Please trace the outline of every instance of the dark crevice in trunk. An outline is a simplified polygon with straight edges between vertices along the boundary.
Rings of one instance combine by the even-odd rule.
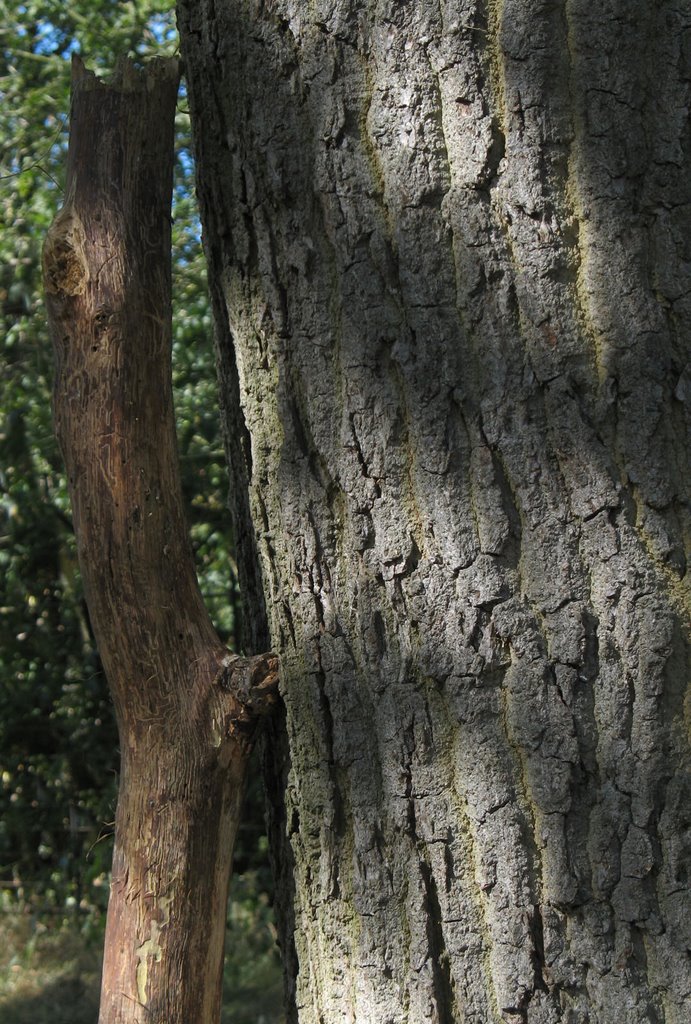
[[[432,967],[437,1007],[437,1015],[436,1024],[457,1024],[459,1019],[454,992],[454,984],[450,966],[450,955],[445,942],[442,920],[442,914],[435,879],[430,866],[423,860],[419,865],[425,891],[425,899],[428,945]]]

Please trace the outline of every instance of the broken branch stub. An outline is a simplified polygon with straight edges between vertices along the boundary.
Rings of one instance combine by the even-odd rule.
[[[154,1019],[216,1021],[218,1013],[227,884],[247,761],[257,721],[277,700],[278,660],[272,653],[248,659],[232,656],[218,637],[201,598],[186,524],[178,466],[171,381],[171,203],[174,147],[174,118],[179,75],[177,60],[159,59],[141,68],[123,60],[110,81],[99,79],[74,57],[71,126],[65,203],[50,229],[44,247],[45,296],[56,365],[54,408],[56,430],[66,465],[82,578],[94,631],[114,701],[120,735],[122,760],[100,1020],[110,1023]]]
[[[56,359],[54,406],[56,430],[67,469],[79,553],[88,605],[119,715],[149,720],[174,701],[179,713],[189,713],[190,690],[176,696],[170,685],[170,670],[194,666],[207,683],[226,667],[228,652],[217,636],[200,596],[184,512],[176,446],[171,377],[171,326],[170,209],[173,167],[173,126],[180,67],[175,59],[157,59],[141,69],[124,60],[111,81],[99,79],[74,57],[72,115],[65,204],[49,230],[44,249],[45,294]],[[239,680],[226,691],[247,698],[240,664],[224,677]]]

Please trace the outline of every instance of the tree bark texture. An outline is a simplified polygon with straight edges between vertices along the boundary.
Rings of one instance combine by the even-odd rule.
[[[180,0],[179,17],[197,149],[200,199],[214,296],[233,472],[248,502],[237,510],[248,593],[265,593],[266,624],[284,665],[285,739],[277,735],[266,761],[290,1018],[300,1024],[406,1024],[472,1022],[682,1024],[691,1012],[689,868],[689,713],[684,549],[690,281],[689,10],[666,0],[449,2]]]
[[[256,714],[270,705],[277,666],[272,655],[246,660],[231,655],[216,635],[199,593],[185,521],[177,459],[171,380],[170,208],[173,160],[173,128],[179,73],[177,61],[156,61],[141,71],[126,61],[107,85],[75,59],[66,200],[48,235],[44,251],[44,277],[51,332],[56,354],[55,421],[68,475],[81,570],[92,623],[114,701],[121,745],[121,771],[100,1014],[101,1024],[211,1023],[220,1020],[220,991],[230,862]]]

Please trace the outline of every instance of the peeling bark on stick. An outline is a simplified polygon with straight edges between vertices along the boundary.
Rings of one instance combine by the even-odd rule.
[[[179,72],[176,60],[156,60],[141,71],[125,61],[106,85],[75,59],[66,202],[49,231],[44,250],[44,279],[51,334],[56,355],[55,422],[68,474],[81,569],[92,622],[112,693],[119,726],[122,764],[100,1013],[101,1024],[211,1022],[219,1020],[226,896],[246,766],[257,720],[273,706],[277,689],[278,660],[271,653],[248,659],[231,656],[214,631],[200,595],[184,515],[176,450],[171,381],[170,205],[172,185],[174,115]]]

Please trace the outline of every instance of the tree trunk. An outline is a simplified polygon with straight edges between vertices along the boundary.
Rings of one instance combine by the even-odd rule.
[[[684,527],[686,358],[691,320],[688,23],[679,4],[591,0],[413,3],[340,0],[311,4],[180,0],[179,17],[198,158],[199,191],[214,298],[232,467],[244,503],[237,510],[247,593],[265,593],[265,619],[274,649],[281,649],[286,719],[266,755],[290,1020],[300,1024],[504,1022],[682,1023],[689,1015],[689,703],[685,693]],[[254,643],[266,645],[256,599]]]
[[[56,427],[67,469],[82,577],[94,631],[115,704],[121,747],[121,772],[100,1011],[100,1024],[187,1024],[219,1021],[227,889],[244,779],[257,714],[271,705],[277,665],[270,654],[247,660],[231,656],[217,636],[202,603],[186,528],[177,461],[171,385],[170,234],[174,116],[179,73],[176,61],[156,61],[141,72],[125,61],[110,84],[99,80],[75,58],[66,202],[49,232],[44,251],[44,281],[57,366],[54,399]]]

